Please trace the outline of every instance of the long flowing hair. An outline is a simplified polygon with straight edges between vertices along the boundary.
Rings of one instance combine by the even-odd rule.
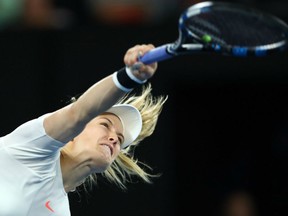
[[[161,95],[156,97],[152,95],[152,88],[150,82],[142,86],[142,91],[135,93],[128,93],[117,102],[117,104],[130,104],[137,108],[140,112],[142,117],[142,129],[137,139],[125,149],[122,149],[118,156],[108,169],[99,175],[101,175],[110,182],[115,184],[125,191],[127,183],[132,181],[132,177],[138,177],[147,183],[152,183],[151,178],[154,177],[160,176],[160,174],[152,174],[152,169],[149,165],[139,161],[134,155],[135,149],[143,139],[150,136],[154,131],[160,114],[163,108],[164,104],[168,98],[168,96]],[[93,187],[93,185],[97,184],[97,178],[99,174],[94,173],[87,177],[84,185],[85,189]]]

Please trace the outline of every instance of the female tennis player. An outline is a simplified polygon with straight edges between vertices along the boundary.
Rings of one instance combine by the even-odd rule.
[[[152,175],[133,157],[133,150],[143,139],[152,134],[154,130],[167,96],[153,97],[151,85],[145,82],[153,76],[157,68],[157,63],[145,65],[137,61],[139,54],[143,54],[155,47],[150,44],[145,45],[137,45],[127,50],[124,60],[126,67],[104,78],[92,86],[83,94],[68,105],[53,112],[44,114],[21,125],[10,133],[0,138],[0,215],[11,216],[40,216],[52,215],[67,216],[71,215],[69,206],[68,193],[75,190],[79,185],[95,183],[97,175],[102,175],[122,189],[126,188],[128,180],[132,175],[137,176],[145,182],[151,182]],[[142,86],[142,91],[138,94],[130,92],[138,86]]]

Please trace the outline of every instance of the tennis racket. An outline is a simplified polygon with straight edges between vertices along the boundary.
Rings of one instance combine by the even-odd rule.
[[[148,64],[165,60],[184,54],[190,54],[202,52],[213,53],[240,57],[253,56],[259,57],[268,55],[276,52],[285,50],[287,48],[288,34],[288,25],[282,20],[270,14],[240,4],[220,2],[212,2],[208,1],[195,4],[186,9],[181,15],[179,19],[178,28],[179,34],[178,38],[175,42],[162,45],[151,50],[138,59],[140,62]]]

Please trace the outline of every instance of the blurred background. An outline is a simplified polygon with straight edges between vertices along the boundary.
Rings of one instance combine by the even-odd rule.
[[[287,160],[288,150],[288,57],[287,52],[259,59],[201,55],[187,56],[159,63],[158,73],[151,80],[155,95],[169,95],[154,134],[143,142],[135,153],[139,160],[149,164],[153,169],[153,173],[163,173],[150,185],[139,182],[128,184],[128,191],[124,192],[100,179],[97,187],[88,195],[82,192],[69,194],[72,216],[112,216],[116,215],[159,216],[193,215],[226,216],[282,216],[288,214]],[[64,106],[71,97],[82,93],[91,85],[100,79],[123,67],[123,56],[128,48],[137,44],[152,43],[156,46],[173,41],[178,37],[177,25],[180,13],[189,6],[200,1],[185,0],[17,0],[0,0],[0,44],[1,126],[1,135],[8,133],[25,121]],[[252,6],[273,14],[288,22],[288,2],[284,0],[240,0],[234,1]]]

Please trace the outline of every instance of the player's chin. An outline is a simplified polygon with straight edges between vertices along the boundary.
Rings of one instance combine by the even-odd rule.
[[[102,156],[97,158],[97,160],[95,160],[93,164],[93,168],[94,172],[100,173],[105,171],[110,167],[113,162],[113,161],[112,157],[107,157],[107,155],[102,155]]]
[[[105,171],[110,167],[111,163],[105,162],[104,162],[100,164],[99,163],[93,167],[93,172],[97,173],[101,173]]]

